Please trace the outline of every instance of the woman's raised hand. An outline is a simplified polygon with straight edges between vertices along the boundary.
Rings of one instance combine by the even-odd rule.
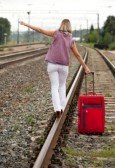
[[[20,24],[26,26],[26,23],[22,21],[19,21]]]

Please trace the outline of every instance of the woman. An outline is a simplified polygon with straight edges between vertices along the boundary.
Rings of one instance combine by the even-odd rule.
[[[48,36],[53,37],[53,41],[49,49],[45,59],[47,62],[47,69],[51,83],[51,89],[53,106],[57,116],[59,118],[64,109],[65,105],[66,97],[66,81],[68,73],[69,57],[69,53],[71,49],[73,53],[83,67],[86,73],[90,73],[90,70],[84,62],[81,56],[78,51],[75,43],[73,39],[72,38],[72,33],[71,24],[69,20],[68,19],[64,19],[61,24],[58,30],[51,31],[49,30],[45,30],[39,27],[36,27],[20,21],[20,24],[32,29],[38,32]]]

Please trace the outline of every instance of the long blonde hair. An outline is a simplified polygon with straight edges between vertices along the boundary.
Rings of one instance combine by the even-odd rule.
[[[59,28],[59,31],[67,32],[72,33],[71,23],[70,23],[69,19],[64,19],[64,21],[63,19]]]

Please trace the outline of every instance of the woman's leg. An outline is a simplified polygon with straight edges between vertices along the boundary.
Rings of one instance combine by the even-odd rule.
[[[59,92],[59,78],[58,69],[58,65],[56,64],[48,63],[47,69],[49,76],[51,84],[51,88],[52,100],[55,113],[57,111],[61,111],[61,106]]]
[[[59,93],[61,105],[61,109],[64,110],[66,101],[66,81],[68,74],[68,66],[63,65],[59,65],[60,68],[58,69],[59,75]]]

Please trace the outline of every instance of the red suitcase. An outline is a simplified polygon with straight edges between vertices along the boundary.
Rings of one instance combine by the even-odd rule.
[[[93,92],[91,93],[87,93],[87,82],[86,73],[85,76],[85,82],[86,94],[82,95],[79,96],[78,103],[78,132],[84,134],[102,134],[104,132],[105,118],[105,110],[104,97],[105,96],[94,93],[94,72],[92,72],[93,76]]]

